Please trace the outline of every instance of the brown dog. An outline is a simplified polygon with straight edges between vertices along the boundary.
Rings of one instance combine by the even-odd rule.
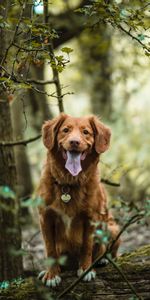
[[[61,114],[52,120],[46,122],[43,126],[43,141],[48,150],[47,154],[47,158],[41,178],[38,193],[45,201],[45,207],[39,207],[40,222],[46,250],[47,257],[53,257],[57,260],[63,253],[73,254],[78,257],[79,267],[77,274],[80,275],[91,265],[92,259],[99,255],[104,253],[106,246],[100,243],[95,247],[94,235],[95,231],[95,223],[100,229],[102,222],[106,222],[108,230],[111,234],[111,239],[114,239],[118,233],[118,227],[112,217],[108,212],[105,190],[100,182],[97,165],[99,160],[99,155],[107,150],[109,146],[111,133],[109,128],[99,121],[96,116],[77,118],[72,117],[65,114]],[[40,276],[43,282],[48,286],[56,286],[61,282],[59,265],[56,263],[46,271],[41,272]],[[84,281],[89,281],[95,277],[96,272],[93,270],[84,277]],[[112,254],[115,258],[119,244],[118,240],[113,247]]]

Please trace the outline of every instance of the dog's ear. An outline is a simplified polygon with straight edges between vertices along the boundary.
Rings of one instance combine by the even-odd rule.
[[[62,112],[59,116],[51,120],[45,122],[42,128],[42,132],[43,142],[46,147],[51,151],[54,146],[55,142],[55,138],[61,125],[67,117],[67,115],[63,113]]]
[[[111,133],[110,129],[101,122],[99,120],[96,116],[92,116],[90,119],[90,122],[92,127],[94,131],[95,137],[95,149],[98,154],[105,152],[109,147],[110,141]]]

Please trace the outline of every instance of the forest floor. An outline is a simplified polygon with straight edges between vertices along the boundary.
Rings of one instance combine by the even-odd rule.
[[[150,247],[145,245],[150,244],[150,226],[139,224],[135,224],[131,225],[127,232],[122,233],[122,244],[119,250],[120,257],[117,259],[117,263],[115,269],[113,264],[109,264],[103,268],[97,268],[97,275],[95,280],[90,282],[85,283],[84,281],[80,281],[73,291],[69,292],[68,287],[76,282],[76,272],[72,271],[66,271],[62,273],[62,282],[60,286],[53,290],[54,289],[45,288],[41,282],[37,278],[38,272],[46,268],[43,266],[44,250],[44,245],[41,234],[39,230],[39,227],[28,220],[27,224],[31,224],[24,226],[23,233],[23,248],[27,254],[23,256],[24,260],[24,266],[27,278],[23,279],[21,284],[17,285],[12,283],[9,288],[0,290],[0,300],[37,300],[54,299],[73,300],[78,299],[85,300],[134,300],[132,299],[146,300],[150,300]],[[124,276],[124,275],[126,275],[126,280]],[[62,298],[62,292],[64,296]],[[118,272],[119,268],[121,271]]]
[[[24,266],[25,270],[35,271],[42,270],[43,268],[43,259],[45,255],[44,252],[44,244],[39,228],[37,224],[35,226],[35,224],[31,226],[25,226],[22,233],[23,235],[23,248],[26,252],[26,255],[24,255]],[[139,247],[150,244],[150,225],[134,224],[129,227],[127,231],[122,234],[122,241],[121,245],[119,249],[119,255],[133,251],[138,249]]]

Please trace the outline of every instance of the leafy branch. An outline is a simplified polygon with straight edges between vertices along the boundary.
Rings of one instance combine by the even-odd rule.
[[[50,58],[52,62],[51,66],[53,74],[53,77],[55,81],[56,91],[58,102],[59,112],[63,112],[64,111],[63,100],[63,96],[62,94],[60,82],[56,59],[54,52],[52,40],[51,41],[50,37],[47,37],[49,54]],[[48,0],[44,0],[44,19],[45,25],[48,25],[49,18],[48,9]]]
[[[54,53],[53,43],[53,39],[58,37],[56,31],[50,28],[48,17],[48,1],[44,1],[44,23],[39,23],[39,21],[29,21],[25,16],[25,10],[28,3],[25,0],[24,3],[20,3],[21,12],[15,28],[13,36],[6,50],[1,62],[1,79],[0,83],[5,91],[9,92],[9,90],[13,94],[16,89],[19,88],[31,89],[36,92],[47,96],[57,98],[58,100],[59,111],[62,112],[64,111],[63,102],[63,98],[66,94],[62,94],[62,87],[60,83],[59,74],[64,68],[66,64],[70,61],[70,59],[66,60],[63,55],[57,56]],[[31,63],[36,64],[36,60],[39,61],[39,66],[43,63],[45,59],[49,59],[49,60],[53,75],[53,80],[38,80],[35,78],[28,78],[29,70]],[[37,86],[49,85],[54,83],[56,87],[56,92],[48,93],[44,90],[44,91]],[[13,60],[12,65],[12,69],[10,73],[9,68],[5,67],[6,61],[11,48],[11,57],[10,61]],[[62,52],[65,52],[69,59],[69,54],[72,50],[66,47],[62,48]],[[20,42],[15,38],[19,36],[20,38]],[[7,28],[2,24],[4,27],[7,33]],[[23,74],[25,70],[27,74]],[[21,25],[24,29],[22,31]],[[29,38],[29,32],[31,33]],[[24,37],[28,37],[25,40]],[[10,26],[8,22],[8,27]],[[20,74],[18,73],[23,72]],[[18,77],[17,72],[19,75]]]
[[[139,33],[138,35],[137,31],[142,32],[143,30],[146,31],[149,27],[146,29],[145,21],[143,13],[144,10],[150,6],[150,2],[146,3],[145,5],[141,6],[141,2],[140,1],[140,6],[135,9],[135,7],[132,8],[132,2],[131,5],[120,5],[115,3],[111,3],[111,1],[100,1],[98,0],[87,6],[78,9],[79,12],[84,13],[87,17],[87,24],[91,27],[99,26],[101,23],[110,24],[115,28],[117,28],[124,33],[137,42],[142,46],[145,51],[145,54],[149,56],[150,54],[150,50],[149,43],[145,43],[143,42],[145,38],[146,37],[150,39],[150,36]]]
[[[17,35],[19,28],[20,25],[22,21],[23,16],[26,6],[27,0],[25,0],[24,2],[23,0],[22,7],[18,21],[17,25],[16,25],[12,40],[7,49],[6,50],[5,55],[4,55],[1,63],[2,65],[5,64],[6,59],[9,51],[10,49],[13,45],[15,41],[15,39]]]
[[[140,39],[138,35],[137,38],[135,35],[131,33],[132,29],[128,24],[126,21],[125,24],[129,27],[128,31],[125,27],[123,27],[119,21],[119,23],[116,21],[114,16],[109,9],[107,9],[109,13],[112,18],[112,20],[111,18],[108,22],[113,26],[116,26],[118,29],[122,31],[127,35],[140,44],[143,48],[143,49],[147,51],[146,54],[150,53],[150,48],[143,43]],[[144,6],[147,7],[149,5],[150,5],[150,2],[148,5]]]

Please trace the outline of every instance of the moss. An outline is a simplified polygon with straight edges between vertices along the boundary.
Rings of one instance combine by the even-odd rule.
[[[39,280],[30,277],[25,279],[24,280],[21,284],[17,285],[13,283],[9,285],[9,287],[5,289],[0,290],[0,300],[44,300],[48,299],[50,300],[52,299],[51,296],[49,289],[44,287],[43,284],[41,284]]]
[[[25,300],[32,299],[32,295],[35,293],[35,289],[33,284],[33,280],[32,279],[28,279],[28,280],[23,281],[19,286],[15,284],[14,283],[10,284],[9,288],[3,289],[0,292],[0,299],[14,300]]]
[[[42,295],[40,298],[40,292],[39,287],[37,287],[36,281],[32,278],[27,278],[29,279],[25,279],[20,285],[13,284],[15,283],[10,284],[9,288],[3,289],[0,292],[0,300],[21,300],[31,300],[42,299]],[[41,291],[41,295],[43,294]]]
[[[60,290],[53,292],[53,299],[51,296],[50,290],[42,285],[38,279],[38,281],[34,278],[28,278],[19,284],[19,285],[12,283],[8,288],[0,290],[0,300],[45,300],[56,299],[55,295],[56,296]],[[134,252],[125,254],[118,258],[116,263],[121,266],[125,273],[129,275],[129,276],[133,274],[140,274],[137,276],[142,276],[143,272],[147,271],[148,274],[150,267],[150,244],[149,246],[145,246],[140,248]],[[112,270],[115,277],[113,266],[109,265],[103,269],[102,268],[100,272],[107,273],[107,277],[112,277]],[[87,293],[88,291],[86,290],[86,299],[90,299],[91,295],[91,291],[89,288],[89,298],[87,297]],[[76,299],[75,294],[73,295],[69,298],[72,299]],[[84,293],[85,291],[83,289],[83,293],[81,298],[84,299]]]
[[[124,263],[125,262],[132,262],[130,263],[134,262],[135,264],[135,260],[138,261],[140,261],[140,257],[143,260],[147,258],[148,257],[150,257],[150,245],[146,245],[146,246],[138,248],[136,251],[129,253],[127,253],[118,258],[117,262],[120,264]]]
[[[117,259],[117,264],[127,270],[131,270],[131,268],[133,272],[140,271],[144,270],[150,267],[150,245],[146,245],[146,246],[138,248],[136,251],[129,253],[127,253],[123,255]],[[143,265],[144,262],[144,267]]]

